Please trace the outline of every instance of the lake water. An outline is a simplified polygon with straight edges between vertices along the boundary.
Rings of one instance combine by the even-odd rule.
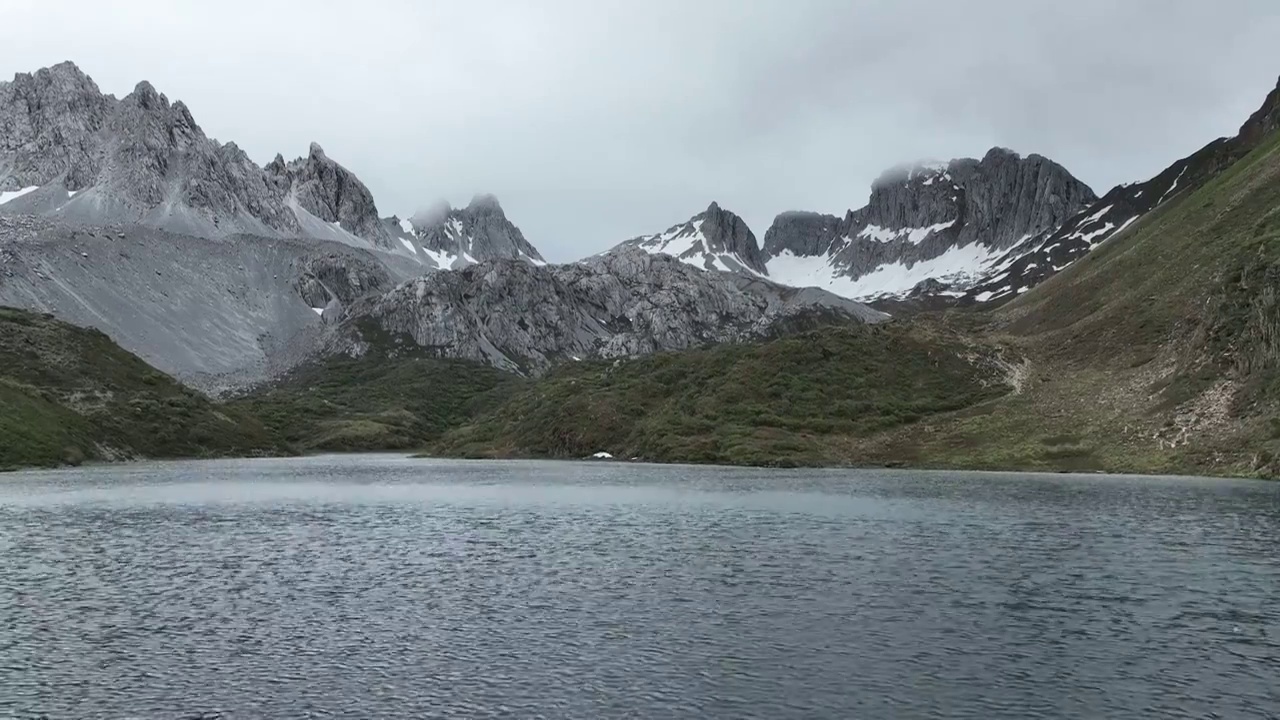
[[[1226,480],[883,471],[779,471],[582,463],[465,463],[356,456],[299,459],[146,464],[0,475],[0,717],[95,718],[537,717],[584,718],[1280,717],[1280,484]]]

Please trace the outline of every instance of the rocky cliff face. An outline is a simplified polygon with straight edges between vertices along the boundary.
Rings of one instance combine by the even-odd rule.
[[[298,222],[282,204],[286,189],[271,181],[235,145],[222,145],[206,137],[182,102],[172,103],[147,82],[139,83],[132,93],[119,100],[101,93],[94,82],[73,64],[65,63],[30,74],[21,74],[0,89],[0,189],[25,192],[9,209],[40,213],[58,212],[61,217],[88,222],[130,222],[212,238],[245,232],[279,235],[298,235]]]
[[[753,233],[740,217],[712,202],[707,210],[694,216],[687,222],[673,226],[663,233],[639,237],[624,242],[617,248],[632,247],[649,252],[669,255],[691,265],[704,269],[763,275],[767,274],[764,257]]]
[[[307,156],[287,163],[279,156],[265,168],[258,167],[235,143],[221,144],[205,135],[183,102],[172,102],[145,81],[120,100],[102,93],[94,82],[72,63],[64,63],[0,84],[0,208],[9,212],[49,215],[90,224],[131,223],[205,238],[221,238],[239,234],[331,240],[402,254],[405,260],[423,260],[395,241],[397,233],[379,218],[370,190],[351,172],[327,156],[314,142]]]
[[[342,331],[330,350],[360,354],[368,342],[359,329],[371,322],[387,334],[410,338],[416,345],[437,351],[441,356],[482,361],[506,370],[537,374],[557,362],[593,357],[621,357],[759,337],[784,319],[811,312],[868,322],[878,321],[885,316],[856,303],[821,292],[800,293],[760,280],[750,281],[728,274],[703,272],[673,258],[629,246],[574,265],[538,266],[519,260],[501,259],[446,273],[434,273],[403,284],[380,296],[365,298],[351,306]]]
[[[12,82],[0,83],[0,191],[16,191],[29,187],[36,187],[60,179],[69,190],[79,190],[91,184],[98,173],[100,165],[95,137],[105,124],[115,104],[112,98],[102,94],[96,84],[71,63],[63,63],[31,74],[19,73]]]
[[[497,198],[491,195],[477,195],[466,208],[455,209],[443,204],[419,212],[412,218],[399,224],[408,237],[440,268],[459,268],[487,260],[508,259],[522,260],[535,265],[546,264],[541,255],[525,238],[520,229],[508,220]]]
[[[958,159],[945,164],[916,165],[888,170],[874,184],[868,205],[843,217],[795,212],[780,214],[766,234],[763,251],[771,279],[794,285],[816,285],[850,297],[865,299],[905,296],[927,279],[956,292],[970,286],[1008,249],[1035,236],[1056,229],[1097,198],[1089,188],[1056,163],[1037,155],[1024,157],[997,147],[980,159]]]
[[[372,241],[381,246],[390,247],[390,239],[381,221],[372,195],[365,185],[350,171],[327,156],[319,144],[312,142],[306,157],[286,163],[279,154],[265,169],[266,177],[278,188],[288,188],[291,203],[323,222],[337,226],[351,234]]]

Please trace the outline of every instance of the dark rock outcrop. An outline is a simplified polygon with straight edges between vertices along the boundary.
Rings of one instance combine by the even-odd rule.
[[[815,310],[847,320],[874,322],[885,316],[863,306],[818,290],[799,292],[759,279],[749,280],[728,273],[706,273],[670,257],[629,246],[573,265],[537,266],[514,259],[495,260],[448,273],[433,273],[401,285],[384,294],[359,300],[349,309],[343,331],[330,349],[359,355],[367,345],[359,329],[371,322],[389,335],[410,337],[414,343],[444,356],[482,361],[506,370],[537,374],[556,362],[593,357],[620,357],[687,348],[715,342],[732,342],[763,336],[780,320]]]
[[[778,215],[766,232],[764,238],[763,254],[767,256],[777,255],[785,251],[789,251],[799,256],[819,256],[827,254],[840,229],[841,219],[833,215],[802,211],[789,211]]]
[[[336,223],[344,230],[356,236],[370,240],[380,245],[388,245],[390,240],[378,215],[377,207],[369,190],[353,173],[327,156],[319,144],[312,142],[307,157],[297,159],[286,164],[279,154],[264,170],[277,187],[291,188],[292,197],[300,207],[326,223]]]
[[[342,305],[348,305],[361,296],[388,290],[393,282],[385,268],[374,262],[357,257],[350,253],[327,252],[323,253],[318,252],[304,257],[297,261],[295,287],[311,308],[325,308],[335,301]]]

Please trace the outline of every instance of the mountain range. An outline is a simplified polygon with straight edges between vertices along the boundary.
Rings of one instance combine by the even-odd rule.
[[[1124,184],[1099,197],[1058,162],[995,147],[982,157],[906,164],[886,171],[873,184],[866,204],[843,215],[783,211],[766,231],[762,242],[740,217],[717,203],[665,231],[602,244],[602,252],[572,263],[550,265],[491,195],[478,195],[466,207],[430,206],[405,216],[382,214],[360,178],[312,142],[305,156],[258,165],[234,144],[207,138],[183,102],[173,102],[144,81],[122,99],[107,94],[70,62],[0,82],[0,304],[13,328],[41,327],[41,335],[17,330],[11,336],[99,342],[55,323],[95,328],[152,366],[213,397],[254,393],[245,415],[270,419],[270,431],[302,441],[288,429],[302,414],[310,417],[311,448],[409,447],[429,431],[441,453],[556,456],[604,449],[650,460],[847,462],[856,451],[891,460],[899,455],[997,467],[1002,454],[965,455],[903,436],[927,427],[961,446],[997,442],[951,414],[991,407],[991,423],[1019,421],[1046,431],[1053,457],[1116,469],[1115,447],[1099,443],[1082,461],[1077,435],[1028,413],[1030,395],[1061,409],[1083,427],[1118,431],[1115,418],[1181,448],[1205,428],[1206,412],[1249,438],[1272,396],[1251,386],[1270,367],[1270,305],[1259,304],[1270,262],[1249,259],[1247,241],[1266,259],[1275,217],[1269,169],[1280,123],[1280,87],[1232,138],[1218,139],[1146,181]],[[1165,397],[1141,417],[1120,412],[1105,421],[1068,399],[1097,379],[1134,397]],[[38,370],[59,355],[36,343],[10,387],[70,381]],[[1135,256],[1193,263],[1151,288],[1132,266]],[[86,390],[42,389],[50,418],[77,412]],[[404,388],[450,397],[448,413],[399,402]],[[148,452],[135,434],[81,431],[77,454],[111,455],[84,439],[128,437],[133,449]],[[140,393],[142,386],[114,375],[92,382],[93,393]],[[1160,470],[1174,447],[1125,446]],[[1237,445],[1222,439],[1232,467],[1269,465],[1240,459]],[[1145,370],[1144,396],[1120,356]],[[1230,387],[1228,409],[1203,395]],[[448,383],[466,377],[475,404]],[[274,447],[275,439],[255,430],[254,447]],[[1000,425],[1011,438],[1026,429]]]
[[[464,209],[435,205],[405,217],[382,217],[367,186],[313,142],[305,156],[288,162],[281,155],[259,168],[233,143],[222,144],[206,136],[182,101],[172,102],[144,80],[122,100],[106,94],[73,63],[64,63],[0,84],[0,206],[5,212],[37,214],[77,223],[138,225],[179,234],[218,239],[239,235],[327,240],[374,252],[399,281],[432,269],[453,269],[506,257],[544,265],[542,255],[504,215],[496,197],[479,195]],[[1095,245],[1151,204],[1138,204],[1126,219],[1116,219],[1114,206],[1100,216],[1095,194],[1060,165],[1042,157],[994,148],[982,158],[907,165],[886,171],[873,185],[868,204],[841,217],[802,211],[780,213],[760,241],[740,217],[712,202],[707,210],[663,232],[620,243],[677,257],[702,269],[739,273],[794,287],[816,287],[861,302],[928,295],[972,303],[1006,299],[1064,266],[1070,253],[1059,248]],[[1031,259],[1056,252],[1046,263]]]
[[[256,166],[238,146],[207,138],[183,102],[172,102],[145,80],[123,99],[102,93],[92,79],[68,61],[0,84],[0,207],[11,213],[30,213],[93,225],[128,224],[204,238],[223,238],[241,234],[275,238],[303,237],[334,241],[396,257],[388,262],[400,265],[411,260],[418,271],[509,257],[541,262],[541,257],[504,218],[492,198],[479,198],[468,208],[402,222],[397,217],[381,218],[370,191],[350,170],[328,157],[319,144],[312,142],[306,156],[287,162],[280,154],[264,167]]]

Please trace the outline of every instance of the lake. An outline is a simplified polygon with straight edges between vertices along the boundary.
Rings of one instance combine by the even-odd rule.
[[[431,461],[378,455],[260,460],[149,463],[0,475],[0,718],[319,718],[323,717],[610,718],[921,718],[1280,717],[1280,484],[1211,479],[887,471],[791,471],[597,463]]]

